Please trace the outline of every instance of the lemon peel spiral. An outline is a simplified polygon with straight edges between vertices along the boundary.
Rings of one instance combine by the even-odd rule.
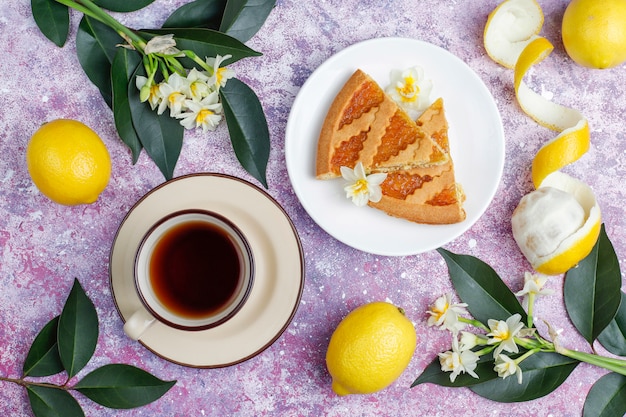
[[[578,110],[558,104],[546,99],[528,87],[524,81],[524,77],[531,67],[545,59],[553,51],[553,45],[545,38],[539,37],[528,44],[521,53],[515,66],[514,77],[514,87],[518,102],[523,111],[541,125],[561,133],[555,138],[543,145],[537,153],[532,164],[532,178],[534,186],[538,187],[550,173],[557,171],[582,157],[589,150],[590,142],[590,134],[587,120]]]
[[[591,188],[582,182],[559,171],[579,159],[590,149],[590,133],[588,121],[580,111],[552,102],[534,91],[524,82],[524,78],[532,67],[548,57],[554,48],[550,41],[539,35],[544,19],[543,13],[536,0],[505,0],[489,15],[484,32],[484,45],[488,55],[496,62],[508,68],[514,69],[514,88],[517,101],[523,111],[540,125],[560,133],[540,148],[532,161],[531,176],[535,190],[522,198],[512,217],[513,235],[520,249],[530,263],[538,272],[555,275],[566,272],[592,251],[600,232],[601,220],[600,210]]]
[[[543,24],[544,18],[540,5],[534,0],[506,0],[494,9],[487,20],[484,32],[484,44],[488,55],[495,61],[508,68],[514,68],[514,87],[517,100],[522,110],[542,126],[560,132],[558,136],[542,146],[532,163],[532,177],[535,188],[550,174],[577,160],[588,151],[590,140],[589,126],[586,118],[577,110],[550,101],[535,92],[523,81],[530,68],[547,58],[554,48],[550,41],[538,35]]]

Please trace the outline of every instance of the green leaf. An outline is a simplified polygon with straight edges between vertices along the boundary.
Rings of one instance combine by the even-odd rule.
[[[122,40],[115,31],[106,25],[94,19],[84,16],[80,23],[76,37],[76,46],[78,59],[84,71],[93,84],[97,87],[108,106],[112,107],[111,64],[115,56],[117,48],[116,45]]]
[[[161,171],[165,178],[169,180],[173,177],[173,173],[182,148],[184,129],[177,119],[170,117],[168,110],[161,115],[151,109],[148,103],[141,103],[139,96],[139,90],[131,83],[128,84],[128,95],[133,125],[140,141],[147,153]],[[139,65],[132,79],[139,75],[145,75],[145,71],[143,65]]]
[[[204,28],[218,30],[221,22],[224,11],[226,6],[227,0],[196,0],[182,6],[169,16],[163,25],[163,28]]]
[[[564,289],[564,298],[566,309],[573,324],[585,339],[591,344],[614,318],[619,308],[621,300],[621,274],[618,260],[613,247],[606,233],[604,225],[602,225],[599,237],[591,253],[574,268],[569,270],[566,274]]]
[[[74,279],[74,284],[67,299],[59,319],[57,339],[60,357],[64,367],[70,377],[76,375],[90,360],[95,350],[99,333],[97,312],[92,302],[85,293],[78,280]]]
[[[521,315],[521,322],[527,322],[527,314],[515,296],[490,266],[478,258],[468,255],[458,255],[441,248],[437,249],[446,262],[451,280],[460,299],[468,304],[468,310],[474,318],[486,325],[489,319],[504,320],[517,313]]]
[[[520,367],[523,373],[523,379],[521,384],[518,383],[516,374],[504,379],[494,379],[469,387],[473,392],[485,398],[500,402],[519,402],[533,400],[549,394],[562,384],[580,362],[555,353],[538,352],[522,361]]]
[[[583,417],[620,417],[626,415],[626,376],[615,373],[609,373],[601,378],[593,385],[586,398],[583,410]]]
[[[134,11],[139,10],[154,2],[156,0],[91,0],[96,4],[102,7],[111,11],[118,12],[130,12]]]
[[[118,409],[125,409],[143,406],[158,399],[168,391],[171,387],[175,385],[176,381],[163,381],[143,370],[129,365],[117,364],[111,364],[98,368],[87,375],[73,387],[95,402],[106,407]]]
[[[130,88],[135,86],[133,75],[141,62],[141,58],[138,53],[129,50],[125,48],[119,48],[113,61],[111,73],[112,81],[113,103],[113,109],[114,119],[117,131],[121,139],[130,149],[132,153],[132,163],[136,163],[143,147],[133,125],[128,92]]]
[[[47,38],[60,47],[64,45],[68,37],[70,24],[69,11],[68,7],[54,0],[31,0],[31,8],[34,19],[39,29]]]
[[[474,372],[480,377],[477,379],[468,374],[464,373],[458,375],[453,383],[450,379],[451,373],[442,371],[440,362],[438,357],[433,360],[424,370],[416,380],[412,383],[411,388],[420,384],[427,383],[431,383],[442,386],[449,387],[466,387],[482,383],[494,379],[498,378],[497,373],[493,371],[493,359],[492,355],[488,354],[480,357]]]
[[[219,30],[243,42],[247,41],[253,37],[263,25],[276,3],[276,0],[228,0],[221,25]]]
[[[614,318],[598,337],[598,341],[610,352],[619,356],[626,356],[626,294],[622,292],[621,295],[621,303],[617,313]]]
[[[63,371],[65,371],[59,355],[57,340],[57,334],[59,317],[57,316],[46,324],[36,337],[31,346],[23,366],[23,375],[38,377],[54,375]]]
[[[225,117],[235,153],[242,166],[254,177],[267,188],[266,169],[269,158],[270,148],[269,130],[263,110],[258,98],[252,89],[239,80],[234,78],[229,80],[224,88],[220,89],[220,94],[224,110]]]
[[[177,48],[181,50],[192,50],[199,58],[204,59],[207,57],[214,57],[218,54],[224,56],[228,54],[233,56],[224,62],[224,65],[229,65],[241,59],[254,56],[258,56],[262,55],[248,47],[238,40],[225,34],[215,30],[200,28],[185,28],[179,29],[172,28],[168,29],[155,29],[143,30],[139,33],[149,39],[155,36],[159,36],[169,34],[173,34],[177,44]],[[188,69],[194,65],[192,60],[182,59]]]
[[[56,388],[32,385],[26,387],[32,411],[36,417],[84,417],[84,413],[77,401],[66,391],[60,388]]]

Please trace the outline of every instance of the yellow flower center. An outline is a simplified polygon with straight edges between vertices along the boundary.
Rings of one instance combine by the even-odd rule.
[[[510,333],[508,329],[507,329],[504,331],[499,332],[496,336],[496,338],[501,340],[502,341],[506,340],[510,338]]]
[[[196,122],[199,123],[204,123],[205,120],[214,113],[210,110],[206,109],[202,109],[204,110],[199,111],[196,117]]]
[[[397,88],[397,90],[401,97],[403,101],[408,102],[412,102],[416,100],[419,93],[419,86],[415,83],[415,79],[410,75],[404,78],[404,83],[402,86]]]
[[[192,82],[190,86],[190,89],[193,96],[196,97],[200,95],[199,89],[200,85],[200,83],[198,82]]]
[[[216,75],[216,80],[217,84],[221,85],[224,75],[225,70],[226,72],[226,68],[224,67],[222,68],[218,68]]]
[[[178,98],[184,96],[179,92],[174,92],[168,96],[168,99],[169,103],[173,105],[176,102]]]
[[[449,303],[446,301],[444,305],[440,308],[436,305],[432,307],[432,312],[435,313],[435,317],[436,317],[438,321],[442,316],[444,316],[447,311],[449,308]]]
[[[151,100],[157,97],[158,95],[159,90],[160,86],[157,84],[152,84],[150,88],[150,98]]]
[[[360,179],[355,182],[355,193],[363,193],[367,192],[368,188],[368,183],[366,179]]]

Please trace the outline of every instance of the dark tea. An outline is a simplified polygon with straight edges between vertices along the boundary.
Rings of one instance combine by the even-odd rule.
[[[166,309],[177,315],[191,319],[198,319],[215,315],[227,307],[236,297],[244,281],[243,273],[244,263],[240,250],[229,234],[218,226],[207,222],[195,220],[179,224],[164,233],[155,245],[149,264],[149,274],[154,293]]]

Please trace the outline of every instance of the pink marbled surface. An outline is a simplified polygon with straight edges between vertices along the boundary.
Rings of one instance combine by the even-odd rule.
[[[408,387],[437,353],[450,347],[448,334],[425,326],[425,309],[438,295],[452,290],[444,263],[436,252],[398,258],[374,256],[345,246],[321,230],[302,209],[289,183],[283,152],[285,126],[293,99],[308,76],[327,58],[355,42],[377,37],[398,36],[420,39],[444,48],[464,60],[483,80],[495,98],[503,120],[506,138],[505,172],[496,196],[483,217],[468,231],[445,247],[451,251],[475,255],[493,265],[515,291],[521,288],[523,274],[529,267],[512,240],[509,222],[512,211],[523,194],[530,192],[529,164],[538,148],[555,135],[522,114],[512,91],[513,73],[490,61],[482,46],[482,31],[488,14],[500,1],[449,0],[280,0],[262,30],[247,44],[265,55],[235,64],[239,77],[253,87],[264,105],[271,133],[272,151],[268,169],[269,193],[286,209],[301,236],[306,262],[306,283],[297,314],[282,336],[267,350],[240,365],[213,370],[189,369],[162,360],[125,336],[108,284],[108,255],[116,229],[134,202],[164,179],[144,152],[135,167],[117,136],[111,112],[78,66],[74,44],[78,15],[74,14],[69,43],[59,49],[40,34],[31,16],[29,0],[13,0],[0,9],[0,311],[0,375],[18,377],[31,341],[46,322],[59,313],[76,276],[96,305],[100,321],[100,340],[93,359],[79,376],[100,365],[119,361],[139,366],[163,378],[179,381],[161,400],[140,409],[118,411],[106,409],[79,397],[87,416],[442,416],[580,416],[586,394],[604,371],[581,364],[561,387],[550,395],[534,401],[512,405],[490,402],[464,389],[449,389],[427,384],[412,389]],[[567,1],[540,1],[546,17],[542,32],[556,47],[548,60],[533,69],[531,85],[560,103],[581,110],[591,122],[592,148],[582,159],[564,170],[593,186],[601,206],[607,229],[622,264],[626,250],[625,190],[620,184],[626,173],[623,119],[626,108],[623,66],[598,72],[578,67],[566,56],[560,38],[560,23]],[[421,341],[407,370],[394,385],[376,395],[339,397],[332,393],[324,359],[329,336],[342,317],[359,304],[376,300],[389,300],[403,307],[414,322]],[[73,118],[87,123],[103,138],[113,158],[113,177],[97,204],[68,208],[50,202],[31,184],[23,158],[27,140],[41,123],[57,118]],[[208,171],[225,173],[251,180],[235,161],[224,124],[214,135],[188,134],[175,175]],[[562,343],[575,348],[588,349],[568,321],[561,298],[562,277],[554,277],[548,284],[558,295],[538,300],[537,313],[563,329]],[[185,0],[160,0],[138,13],[116,16],[130,27],[156,27]],[[13,384],[0,383],[0,415],[31,416],[25,390]]]

